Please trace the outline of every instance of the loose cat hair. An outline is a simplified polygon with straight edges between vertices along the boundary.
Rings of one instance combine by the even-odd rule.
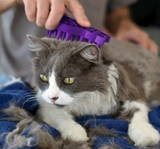
[[[39,38],[31,36],[28,36],[30,43],[30,49],[37,54],[36,55],[33,60],[34,79],[38,90],[37,99],[40,105],[37,115],[41,119],[61,132],[62,139],[68,139],[76,142],[85,141],[89,139],[84,128],[74,121],[74,118],[85,115],[108,115],[126,120],[129,122],[128,134],[129,136],[136,146],[143,147],[157,144],[160,139],[158,131],[149,123],[148,115],[149,109],[148,103],[149,103],[148,97],[152,94],[152,90],[146,90],[146,82],[154,78],[152,81],[152,86],[157,83],[153,75],[149,77],[146,73],[153,72],[151,68],[145,63],[145,60],[155,56],[151,54],[143,54],[143,52],[137,51],[133,51],[141,54],[141,58],[136,61],[135,58],[131,58],[127,57],[127,51],[124,55],[121,49],[121,56],[118,51],[117,53],[110,50],[116,48],[114,44],[114,40],[109,44],[99,49],[95,44],[91,44],[84,42],[75,42],[44,38]],[[144,55],[144,58],[142,59],[142,54]]]

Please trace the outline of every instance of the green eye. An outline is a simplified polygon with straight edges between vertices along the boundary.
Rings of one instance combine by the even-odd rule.
[[[46,76],[42,74],[40,74],[40,77],[41,81],[46,82],[48,82],[48,80]]]
[[[75,80],[75,78],[65,78],[64,81],[66,84],[73,84]]]

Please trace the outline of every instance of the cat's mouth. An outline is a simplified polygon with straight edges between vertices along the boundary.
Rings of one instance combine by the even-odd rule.
[[[64,105],[53,103],[54,105],[60,108],[62,108],[67,105]]]
[[[54,104],[54,105],[63,107],[69,105],[71,102],[72,104],[73,98],[71,96],[67,95],[68,96],[65,95],[64,97],[58,96],[53,97],[55,98],[49,98],[48,96],[48,98],[50,101],[50,103]]]
[[[62,99],[62,101],[54,100],[55,101],[51,100],[53,104],[57,106],[58,107],[63,107],[68,105],[68,103],[63,101]]]

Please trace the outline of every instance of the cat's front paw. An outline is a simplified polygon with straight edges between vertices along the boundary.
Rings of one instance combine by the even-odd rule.
[[[141,123],[131,123],[129,126],[129,128],[128,133],[130,137],[132,140],[133,141],[135,142],[135,146],[143,147],[150,146],[157,144],[158,144],[159,140],[160,140],[160,136],[158,131],[150,124],[145,122]]]
[[[62,136],[64,139],[68,139],[76,142],[82,141],[83,142],[90,140],[89,139],[87,136],[87,134],[85,130],[81,125],[77,124],[69,130],[66,130],[66,132],[62,134]]]

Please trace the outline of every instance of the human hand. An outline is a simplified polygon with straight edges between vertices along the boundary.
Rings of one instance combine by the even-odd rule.
[[[90,23],[87,18],[85,14],[84,10],[80,3],[79,4],[78,0],[23,0],[25,8],[26,15],[29,21],[34,22],[39,26],[42,27],[44,26],[47,29],[51,29],[49,30],[55,29],[65,12],[65,7],[69,8],[68,9],[73,15],[78,23],[82,26],[86,27],[90,27]]]
[[[118,29],[115,37],[120,40],[124,40],[133,42],[139,44],[146,49],[155,53],[156,54],[158,54],[158,48],[156,44],[150,39],[147,33],[143,31],[135,24],[130,20],[125,20],[121,22]]]

